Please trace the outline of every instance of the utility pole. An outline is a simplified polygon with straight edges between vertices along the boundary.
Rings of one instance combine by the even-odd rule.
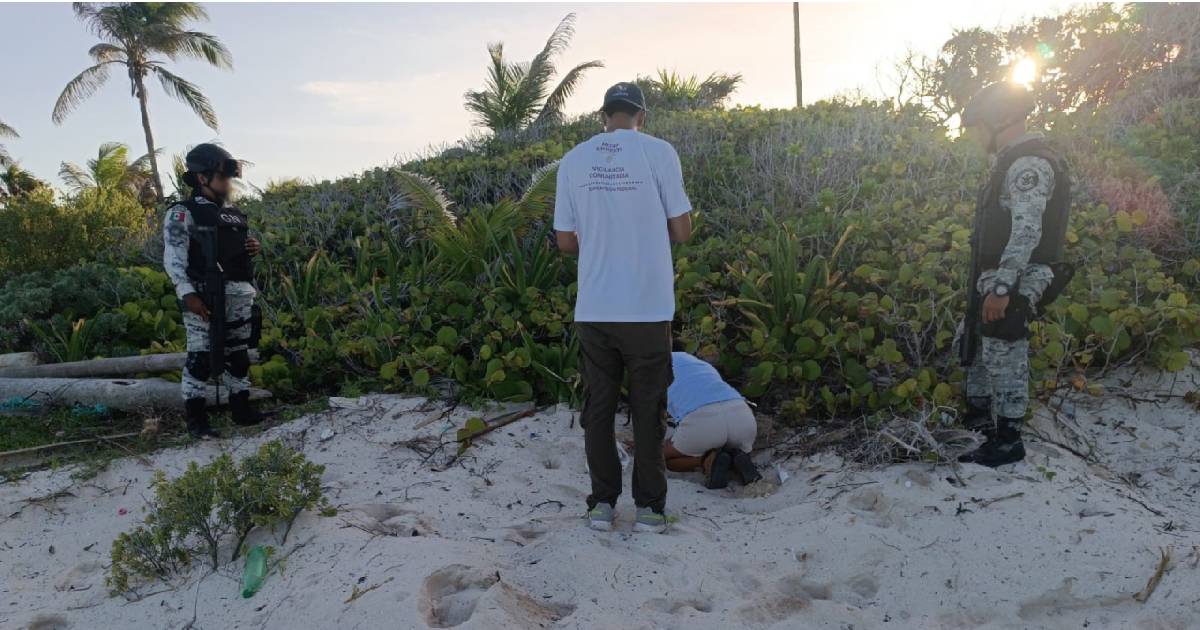
[[[800,33],[799,10],[799,2],[793,2],[794,42],[794,55],[796,98],[796,107],[799,108],[803,107],[802,77],[801,52]]]

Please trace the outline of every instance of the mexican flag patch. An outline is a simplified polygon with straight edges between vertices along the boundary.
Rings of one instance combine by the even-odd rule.
[[[185,222],[188,214],[184,211],[177,211],[172,214],[172,220],[180,222]]]

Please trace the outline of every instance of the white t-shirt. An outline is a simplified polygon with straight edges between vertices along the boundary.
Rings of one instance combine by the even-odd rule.
[[[573,148],[562,160],[558,169],[554,227],[556,231],[575,232],[579,242],[578,281],[575,322],[648,322],[671,321],[674,316],[673,266],[666,219],[681,216],[692,209],[684,188],[680,159],[672,146],[663,140],[632,130],[619,130],[599,134]]]

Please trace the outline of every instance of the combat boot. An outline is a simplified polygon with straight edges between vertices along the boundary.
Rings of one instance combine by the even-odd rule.
[[[961,463],[974,463],[994,468],[1002,465],[1014,463],[1023,460],[1025,456],[1025,450],[1021,436],[1020,429],[1023,419],[997,418],[996,428],[983,432],[987,440],[980,448],[973,452],[958,458]]]
[[[229,399],[229,404],[231,416],[234,423],[240,426],[250,426],[260,424],[266,417],[250,405],[249,395],[249,391],[243,391],[231,395]]]
[[[220,434],[210,426],[206,406],[206,401],[204,398],[186,399],[185,404],[187,429],[189,434],[196,439],[202,439],[219,438]]]
[[[962,425],[966,428],[973,431],[984,432],[991,429],[993,426],[990,410],[991,406],[991,399],[988,397],[968,397],[966,400],[966,408],[961,417]]]

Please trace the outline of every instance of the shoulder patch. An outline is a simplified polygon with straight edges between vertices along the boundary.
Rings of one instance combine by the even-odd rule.
[[[179,222],[185,222],[187,217],[187,212],[183,210],[178,210],[176,211],[172,211],[171,216],[171,220]]]
[[[1038,172],[1032,168],[1026,168],[1018,173],[1013,180],[1015,188],[1021,192],[1027,192],[1038,186],[1040,180]]]

